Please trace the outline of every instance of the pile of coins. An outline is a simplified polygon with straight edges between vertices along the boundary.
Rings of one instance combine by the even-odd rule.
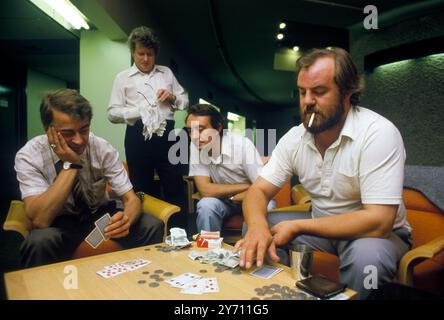
[[[148,277],[153,280],[149,284],[150,287],[158,287],[160,282],[165,280],[164,279],[163,277],[170,277],[174,274],[171,272],[164,272],[163,270],[159,269],[157,269]],[[141,284],[145,284],[146,282],[146,280],[140,280],[136,283]],[[142,273],[143,275],[147,275],[151,273],[148,271],[143,271]]]
[[[298,290],[293,289],[287,286],[282,286],[278,284],[272,284],[268,286],[267,285],[260,288],[255,288],[255,291],[258,297],[253,297],[252,300],[261,300],[261,298],[264,300],[317,300],[317,298],[307,293],[302,292]]]

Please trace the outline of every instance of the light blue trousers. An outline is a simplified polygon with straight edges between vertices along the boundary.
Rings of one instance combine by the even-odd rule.
[[[231,216],[235,214],[242,214],[242,203],[237,203],[235,204],[226,202],[220,199],[212,197],[203,197],[197,204],[197,217],[196,224],[198,233],[202,230],[209,231],[221,231],[223,221],[227,219]],[[268,210],[274,209],[276,205],[274,200],[271,200],[268,206]]]

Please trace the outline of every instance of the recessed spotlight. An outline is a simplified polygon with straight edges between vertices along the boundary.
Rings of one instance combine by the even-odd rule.
[[[293,49],[293,51],[297,52],[298,51],[301,49],[297,46],[294,46]]]
[[[282,22],[279,24],[279,28],[281,29],[285,29],[286,25],[284,22]]]
[[[280,40],[282,40],[284,38],[284,34],[280,33],[277,35],[277,39]]]

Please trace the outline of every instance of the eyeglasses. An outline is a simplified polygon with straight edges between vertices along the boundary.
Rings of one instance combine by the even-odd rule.
[[[153,103],[148,100],[148,99],[142,92],[138,91],[137,92],[137,93],[143,96],[143,97],[146,101],[150,107],[156,107],[156,104]],[[154,92],[155,92],[153,87],[148,83],[143,83],[146,85],[150,87],[153,93],[152,97],[153,96],[154,98]]]

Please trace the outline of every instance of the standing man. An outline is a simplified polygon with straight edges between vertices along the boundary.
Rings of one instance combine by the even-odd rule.
[[[105,229],[106,235],[127,248],[161,242],[163,238],[163,222],[154,217],[141,213],[141,204],[133,189],[117,152],[107,141],[92,134],[90,128],[92,109],[88,101],[74,90],[62,89],[45,95],[40,106],[40,115],[46,134],[33,138],[16,154],[15,167],[27,215],[31,222],[33,228],[21,246],[22,263],[26,268],[68,259],[72,256],[75,249],[95,226],[94,222],[106,213],[110,213],[112,217],[109,226]],[[109,201],[106,189],[107,180],[115,193],[123,201],[123,210],[116,209],[115,203]]]
[[[305,244],[316,250],[337,254],[340,260],[340,280],[357,292],[360,299],[364,299],[372,289],[392,280],[396,273],[399,260],[411,248],[410,227],[406,220],[406,211],[402,198],[405,152],[402,137],[393,123],[373,111],[357,106],[360,90],[360,80],[356,66],[347,52],[339,48],[310,50],[297,61],[297,86],[299,90],[301,125],[293,128],[281,139],[257,181],[252,185],[244,201],[243,208],[248,230],[244,238],[237,243],[236,248],[241,250],[241,266],[252,267],[253,258],[257,258],[257,264],[262,265],[266,250],[272,259],[277,260],[276,247],[292,243]],[[278,212],[269,216],[267,222],[266,205],[292,174],[297,176],[312,198],[312,219],[305,219],[280,221]],[[378,280],[371,287],[365,280],[368,275]]]
[[[256,179],[263,166],[261,158],[253,143],[248,138],[238,135],[223,134],[224,122],[223,116],[213,107],[207,104],[198,104],[189,108],[186,120],[186,124],[191,136],[190,153],[190,169],[189,176],[193,176],[198,190],[203,198],[197,204],[197,231],[220,231],[224,220],[234,214],[242,214],[242,202],[248,189]],[[274,208],[274,200],[270,204],[270,209]]]
[[[126,123],[125,150],[130,176],[136,190],[151,194],[156,194],[154,183],[154,169],[158,174],[167,201],[178,205],[184,209],[185,198],[182,175],[179,166],[172,165],[168,158],[168,151],[175,142],[168,139],[170,133],[174,128],[174,120],[173,115],[175,110],[184,110],[188,105],[188,94],[178,82],[172,72],[168,67],[155,64],[159,48],[159,40],[152,29],[142,26],[134,29],[129,36],[128,42],[134,63],[132,67],[121,72],[115,78],[107,113],[108,119],[113,123]]]

